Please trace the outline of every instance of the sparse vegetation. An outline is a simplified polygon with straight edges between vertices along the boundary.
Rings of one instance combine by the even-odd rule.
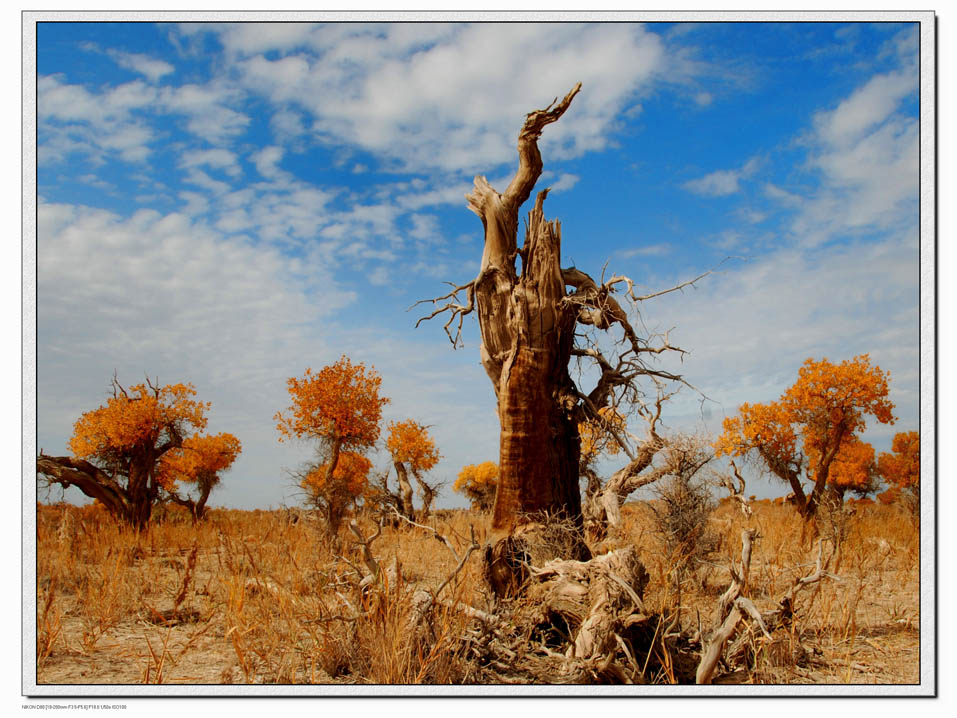
[[[139,533],[109,519],[101,506],[38,505],[37,683],[474,683],[514,681],[692,682],[702,646],[694,634],[720,622],[718,599],[731,580],[730,567],[740,559],[742,529],[757,528],[748,583],[749,598],[762,613],[772,612],[797,580],[813,572],[816,538],[801,539],[803,520],[791,507],[758,501],[749,520],[734,502],[724,501],[706,521],[717,547],[699,581],[685,581],[677,606],[673,578],[682,556],[663,551],[654,530],[655,512],[648,503],[627,503],[622,509],[623,527],[608,550],[633,549],[649,575],[642,597],[644,623],[616,631],[624,644],[607,647],[601,662],[569,661],[564,654],[575,619],[552,620],[541,614],[542,577],[519,597],[495,601],[487,592],[478,546],[490,542],[490,516],[481,512],[437,510],[421,529],[404,522],[394,527],[363,515],[341,531],[342,556],[333,555],[328,538],[309,521],[290,522],[286,512],[210,510],[207,522],[161,518]],[[748,655],[734,671],[719,670],[716,681],[767,683],[913,683],[919,681],[919,535],[913,522],[894,506],[858,504],[848,516],[841,563],[827,568],[841,579],[824,581],[796,595],[790,623],[770,631],[770,641],[743,630],[746,645],[729,642],[724,655]],[[528,553],[540,571],[555,536],[546,535]],[[379,568],[379,578],[372,579],[364,547]]]

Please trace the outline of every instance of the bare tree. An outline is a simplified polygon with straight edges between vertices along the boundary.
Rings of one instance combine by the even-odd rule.
[[[445,329],[454,346],[460,345],[463,319],[475,312],[481,333],[480,358],[496,394],[500,427],[500,476],[493,514],[493,528],[510,531],[528,515],[566,515],[582,525],[581,497],[579,488],[580,422],[596,416],[602,407],[629,400],[642,400],[638,379],[649,378],[662,382],[681,381],[680,376],[652,367],[645,359],[668,351],[682,352],[667,342],[667,335],[642,337],[635,330],[614,294],[621,288],[636,303],[664,292],[640,296],[629,278],[618,276],[599,282],[577,268],[560,267],[561,239],[560,223],[546,220],[542,206],[549,190],[541,190],[528,216],[523,247],[517,245],[518,214],[542,173],[543,165],[537,142],[545,126],[561,118],[582,86],[579,82],[561,101],[527,115],[518,138],[519,167],[503,193],[496,191],[483,175],[475,178],[473,191],[466,196],[469,208],[481,218],[486,236],[478,277],[433,300],[434,311],[419,322],[447,313]],[[568,369],[573,358],[590,361],[600,373],[596,384],[588,393],[573,380]],[[621,332],[613,354],[606,354],[588,329]],[[695,283],[702,275],[671,290]]]
[[[421,500],[422,506],[418,513],[418,519],[422,521],[426,520],[430,514],[433,502],[442,489],[447,483],[443,481],[431,481],[427,482],[423,477],[420,472],[413,470],[413,475],[418,485],[418,494]]]

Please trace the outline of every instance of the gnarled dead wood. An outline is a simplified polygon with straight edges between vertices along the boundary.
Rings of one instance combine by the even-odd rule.
[[[697,670],[696,679],[697,684],[709,684],[728,640],[737,632],[740,623],[745,615],[760,615],[745,595],[750,571],[752,544],[757,534],[754,529],[744,529],[741,534],[742,544],[741,561],[737,571],[732,563],[731,570],[732,582],[719,601],[719,626],[707,636],[702,636],[703,644],[702,657]],[[762,623],[762,629],[767,632]]]
[[[549,190],[540,191],[528,216],[524,244],[517,246],[518,212],[531,195],[544,167],[537,143],[545,126],[562,118],[581,88],[580,82],[562,99],[527,115],[517,142],[519,167],[501,194],[482,176],[475,177],[473,190],[466,196],[468,208],[479,216],[484,226],[484,246],[478,274],[470,283],[452,285],[452,291],[431,301],[435,310],[417,323],[448,313],[444,329],[455,347],[460,344],[463,317],[476,313],[481,336],[480,359],[495,392],[501,429],[498,487],[493,512],[493,528],[509,533],[527,516],[545,511],[570,517],[582,528],[579,482],[580,439],[578,425],[614,402],[642,400],[638,382],[646,378],[657,384],[685,381],[677,374],[652,367],[647,360],[663,352],[684,352],[658,335],[643,337],[633,328],[625,308],[614,295],[619,284],[628,285],[628,300],[637,301],[632,281],[618,276],[601,283],[576,267],[561,268],[561,225],[545,218],[543,206]],[[576,385],[568,372],[572,356],[593,359],[602,373],[595,388],[586,392]],[[622,331],[618,355],[606,359],[595,342],[577,331],[577,327]],[[622,485],[633,479],[634,466],[619,477]],[[702,275],[677,287],[693,285]]]
[[[699,684],[711,682],[718,663],[724,653],[725,645],[738,633],[742,622],[750,618],[767,640],[772,640],[771,633],[777,628],[790,625],[794,612],[794,601],[799,591],[826,578],[841,580],[825,570],[831,558],[824,560],[824,541],[819,542],[814,572],[804,577],[797,579],[779,601],[775,609],[761,613],[744,594],[747,588],[751,548],[750,541],[745,542],[746,533],[754,537],[754,529],[749,529],[742,533],[742,562],[737,572],[732,565],[732,584],[719,601],[719,615],[724,616],[721,625],[705,638],[696,679]],[[732,665],[738,664],[748,655],[751,642],[749,635],[741,634],[727,651],[727,661]]]
[[[718,479],[720,484],[729,491],[730,498],[738,502],[745,517],[751,519],[753,512],[749,501],[745,498],[746,484],[735,463],[732,460],[730,463],[734,476],[737,481],[737,485],[731,481],[731,478],[723,474],[718,475]]]
[[[529,589],[530,596],[539,597],[544,612],[561,617],[573,632],[574,638],[566,652],[566,656],[587,660],[600,655],[605,656],[616,644],[616,635],[624,629],[627,622],[634,623],[635,616],[644,614],[643,593],[649,577],[632,547],[627,547],[584,561],[558,560],[549,562],[540,568],[531,567],[530,571],[537,584]]]

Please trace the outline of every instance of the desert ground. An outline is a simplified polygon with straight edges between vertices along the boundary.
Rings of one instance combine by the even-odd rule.
[[[486,587],[481,549],[492,539],[489,515],[465,510],[440,510],[416,523],[377,521],[361,514],[332,537],[315,516],[294,510],[250,511],[215,509],[198,524],[176,511],[160,512],[142,533],[120,526],[100,507],[37,505],[36,680],[39,685],[104,684],[371,684],[618,683],[651,684],[692,683],[707,638],[722,621],[720,598],[733,582],[731,567],[740,567],[743,529],[755,535],[746,592],[757,611],[768,612],[803,578],[813,574],[818,550],[824,557],[824,577],[795,594],[792,618],[763,634],[755,621],[741,620],[718,662],[713,683],[762,684],[913,684],[919,682],[920,632],[920,537],[915,519],[900,507],[866,503],[849,507],[809,529],[790,506],[757,500],[749,519],[731,501],[718,504],[691,546],[676,547],[663,535],[652,504],[632,501],[624,506],[622,528],[591,551],[596,555],[631,547],[648,573],[641,602],[642,632],[620,630],[601,660],[576,661],[568,647],[578,626],[542,608],[531,589],[498,599]],[[547,564],[550,546],[542,544],[528,554],[531,566]]]

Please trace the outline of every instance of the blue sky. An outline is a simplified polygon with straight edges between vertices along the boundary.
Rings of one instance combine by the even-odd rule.
[[[478,361],[477,330],[467,321],[464,347],[454,352],[438,321],[413,327],[421,312],[407,307],[474,277],[481,254],[482,226],[463,201],[476,173],[502,190],[515,164],[515,140],[524,115],[584,83],[570,110],[542,138],[547,216],[562,220],[564,262],[598,276],[605,265],[649,290],[662,289],[720,265],[721,270],[690,290],[644,303],[642,321],[691,352],[679,369],[710,401],[686,392],[670,404],[663,419],[673,431],[714,431],[742,402],[775,400],[808,356],[839,361],[865,352],[890,373],[898,424],[871,428],[865,437],[884,451],[894,432],[918,428],[919,312],[919,53],[917,25],[881,23],[299,24],[42,23],[37,27],[38,217],[37,444],[50,453],[64,452],[75,418],[104,401],[114,369],[123,383],[138,383],[146,373],[165,382],[190,381],[212,406],[209,429],[237,434],[245,449],[212,503],[250,509],[296,502],[284,470],[309,457],[309,446],[278,445],[273,414],[289,404],[284,380],[348,355],[381,371],[390,420],[410,417],[431,426],[444,458],[433,475],[451,482],[462,465],[498,458],[493,391]],[[761,496],[785,493],[783,486],[755,478],[750,489]],[[465,505],[447,488],[440,505]]]

